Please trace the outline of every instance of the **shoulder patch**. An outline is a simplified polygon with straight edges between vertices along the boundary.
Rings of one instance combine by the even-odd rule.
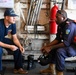
[[[70,33],[70,29],[66,29],[66,34],[69,34]]]

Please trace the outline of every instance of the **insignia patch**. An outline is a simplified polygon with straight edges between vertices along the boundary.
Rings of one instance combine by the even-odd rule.
[[[70,29],[66,29],[66,34],[69,34],[70,33]]]

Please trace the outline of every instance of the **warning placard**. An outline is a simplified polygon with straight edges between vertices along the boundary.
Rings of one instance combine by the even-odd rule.
[[[68,9],[76,9],[76,0],[69,0],[68,3]]]
[[[14,0],[0,0],[0,8],[13,8],[14,6]]]

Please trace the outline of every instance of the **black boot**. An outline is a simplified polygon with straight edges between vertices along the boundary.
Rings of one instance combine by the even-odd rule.
[[[27,64],[28,62],[27,66],[27,70],[29,70],[35,68],[34,59],[34,55],[29,55],[28,58]]]

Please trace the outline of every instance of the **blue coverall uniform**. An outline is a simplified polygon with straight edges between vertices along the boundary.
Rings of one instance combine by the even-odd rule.
[[[76,24],[74,23],[75,22],[69,19],[67,19],[67,20],[59,25],[58,26],[57,35],[56,33],[56,38],[55,39],[59,41],[61,42],[59,43],[63,42],[65,46],[65,47],[54,49],[50,51],[50,56],[51,58],[50,59],[51,63],[55,63],[56,65],[56,70],[61,71],[63,71],[65,67],[65,58],[69,57],[74,56],[76,55],[76,48],[75,43],[76,41],[74,41],[75,39],[73,38],[76,38]]]
[[[7,44],[14,45],[15,45],[11,39],[9,39],[9,36],[16,34],[16,24],[12,24],[8,27],[9,28],[5,27],[4,23],[4,19],[1,19],[0,22],[0,41]],[[14,61],[14,65],[15,63],[14,68],[16,69],[23,68],[23,58],[21,53],[19,49],[19,47],[17,50],[13,51]],[[3,50],[1,46],[0,47],[0,70],[2,70],[2,56]],[[7,50],[9,50],[8,48]],[[11,51],[11,50],[10,49],[10,51]]]

